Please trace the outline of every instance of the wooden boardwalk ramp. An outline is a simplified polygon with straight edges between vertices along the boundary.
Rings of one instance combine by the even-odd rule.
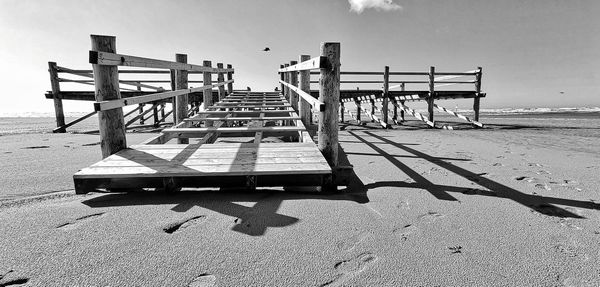
[[[144,144],[130,146],[74,174],[76,193],[86,193],[97,188],[145,188],[150,187],[172,189],[184,187],[243,187],[252,189],[258,186],[322,186],[331,180],[332,169],[317,147],[297,114],[286,99],[280,93],[234,92],[212,106],[186,119],[176,126],[165,130],[157,137],[150,139]],[[182,141],[191,143],[184,144],[178,143]]]

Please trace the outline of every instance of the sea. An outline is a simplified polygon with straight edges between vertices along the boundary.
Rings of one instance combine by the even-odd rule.
[[[499,127],[540,127],[596,129],[600,129],[600,107],[566,107],[564,108],[513,108],[481,109],[480,114],[480,122]],[[56,122],[53,113],[31,113],[6,113],[0,114],[0,136],[15,134],[42,133],[51,133],[56,126]],[[72,126],[66,130],[72,133],[85,133],[99,129],[97,116],[93,116]],[[460,119],[436,110],[435,115],[436,121],[447,123],[464,123]],[[65,120],[68,123],[86,114],[74,112],[66,115]],[[457,113],[472,117],[473,111],[457,109]],[[406,119],[410,121],[415,119],[407,114]],[[416,110],[425,114],[425,110]]]

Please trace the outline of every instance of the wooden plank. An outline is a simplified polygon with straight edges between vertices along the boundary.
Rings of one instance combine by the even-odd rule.
[[[278,70],[281,74],[283,72],[302,71],[316,69],[325,68],[327,65],[327,57],[320,56],[289,66],[284,68],[281,68]]]
[[[138,177],[160,177],[164,176],[171,177],[183,177],[187,176],[192,177],[218,176],[259,175],[300,175],[309,173],[312,174],[331,174],[331,168],[326,164],[249,164],[247,165],[195,166],[191,167],[183,166],[177,166],[164,170],[158,171],[150,167],[105,167],[87,168],[82,170],[74,175],[74,179],[97,178],[128,178],[133,176]]]
[[[424,122],[431,127],[435,128],[435,126],[434,122],[428,120],[426,117],[410,108],[402,104],[396,103],[394,104],[398,106],[398,108],[399,108],[412,115],[418,119]]]
[[[94,103],[94,107],[96,111],[102,111],[114,109],[119,108],[125,106],[151,102],[161,100],[163,100],[199,91],[209,91],[212,97],[212,88],[227,84],[227,82],[219,83],[207,85],[201,86],[203,87],[190,88],[182,90],[170,91],[150,94],[141,96],[133,97],[122,99],[118,99],[107,101],[101,101]]]
[[[325,103],[324,103],[318,99],[316,99],[306,92],[290,84],[280,80],[280,83],[286,87],[287,88],[294,91],[295,92],[312,106],[312,108],[318,111],[324,111],[326,107],[325,108]]]
[[[93,111],[75,120],[60,127],[55,128],[53,131],[53,133],[58,133],[66,131],[66,127],[67,128],[88,118],[96,114],[98,112],[94,111]]]
[[[223,73],[234,72],[233,69],[221,69],[197,65],[160,60],[133,56],[92,50],[89,53],[89,63],[98,65],[142,67],[151,68],[177,70],[182,70],[207,73]]]
[[[260,120],[265,121],[288,120],[296,120],[301,118],[298,116],[292,116],[270,117],[263,117],[259,116],[257,117],[220,117],[190,118],[184,119],[184,121],[193,122],[200,122],[209,120],[212,121],[255,121]],[[260,113],[264,115],[264,112]]]
[[[190,135],[207,133],[208,132],[218,132],[222,133],[237,132],[252,132],[252,133],[260,131],[276,132],[277,131],[298,131],[303,129],[298,127],[282,126],[275,126],[273,127],[258,127],[254,128],[250,127],[233,127],[217,128],[213,127],[197,128],[176,128],[164,129],[163,133],[188,134]]]
[[[434,107],[441,111],[445,112],[452,115],[456,117],[464,120],[476,126],[483,128],[483,124],[477,121],[472,120],[469,118],[465,116],[452,111],[445,108],[437,105],[438,104],[434,104]]]
[[[119,80],[119,83],[121,83],[138,87],[141,87],[150,89],[158,91],[163,91],[165,90],[161,87],[157,87],[149,85],[142,84],[138,81],[124,80]],[[75,70],[72,70],[67,68],[61,67],[61,71],[83,77],[91,78],[93,79],[93,76],[91,72],[79,72]],[[83,83],[82,81],[70,80],[63,79],[63,81],[78,82]],[[93,83],[93,80],[90,82]]]

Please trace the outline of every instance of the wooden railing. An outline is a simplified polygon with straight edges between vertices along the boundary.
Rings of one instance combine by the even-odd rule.
[[[125,66],[150,68],[155,69],[134,69],[124,70],[118,69],[118,75],[125,74],[129,79],[118,79],[120,99],[98,101],[94,91],[83,91],[79,89],[75,91],[63,91],[60,83],[95,86],[93,70],[79,69],[71,69],[59,66],[54,62],[49,62],[49,69],[52,91],[47,93],[46,97],[54,100],[57,127],[53,132],[65,132],[67,128],[92,116],[99,111],[125,107],[125,106],[138,105],[138,107],[126,113],[124,117],[130,116],[125,125],[126,128],[135,128],[171,124],[166,120],[172,113],[173,122],[177,122],[175,109],[167,110],[167,103],[172,103],[171,107],[176,107],[175,99],[180,99],[181,107],[186,107],[185,112],[182,108],[179,114],[192,114],[198,110],[200,104],[203,100],[205,90],[217,87],[211,98],[224,97],[226,93],[225,86],[227,87],[227,93],[231,93],[233,89],[233,77],[234,70],[230,64],[224,69],[222,63],[218,63],[216,68],[202,66],[185,64],[177,61],[173,62],[136,57],[96,51],[90,51],[91,62],[99,61],[101,66]],[[63,100],[78,100],[95,101],[93,111],[69,123],[65,123]],[[208,73],[211,77],[206,81],[211,83],[201,87],[176,89],[176,69],[191,67],[191,70],[180,70],[188,74],[202,74],[203,80],[187,80],[188,84],[205,83],[204,73]],[[117,57],[128,60],[121,63],[109,62]],[[187,103],[183,104],[186,95],[191,95]],[[153,118],[153,125],[143,124]],[[150,109],[144,110],[145,104],[150,104]],[[212,77],[215,73],[217,77],[214,84]],[[170,75],[168,79],[161,78],[162,75]],[[162,84],[171,84],[166,89]],[[186,55],[176,55],[176,57],[183,57]],[[132,125],[138,121],[140,125]],[[223,78],[227,75],[227,81]],[[181,82],[182,88],[185,82]]]
[[[203,65],[187,64],[187,55],[177,53],[175,62],[118,54],[115,49],[116,41],[115,37],[92,35],[92,49],[89,54],[89,61],[92,65],[95,88],[95,94],[96,102],[94,106],[99,115],[99,126],[103,158],[126,148],[124,120],[123,112],[121,108],[125,106],[146,103],[175,98],[174,105],[175,121],[176,125],[189,115],[187,94],[194,92],[203,92],[203,105],[208,106],[213,105],[212,89],[219,86],[219,99],[226,97],[224,86],[234,83],[231,74],[235,71],[231,68],[224,69],[221,64],[217,68],[213,68],[210,61],[204,61]],[[169,70],[174,77],[174,90],[132,97],[123,99],[120,94],[118,66],[138,67]],[[188,72],[201,72],[203,76],[203,86],[195,88],[188,88]],[[218,74],[218,82],[213,85],[211,74]],[[224,80],[224,74],[228,74],[228,80]],[[228,86],[231,92],[233,86]]]
[[[319,57],[312,58],[308,55],[299,55],[299,61],[292,61],[288,64],[281,65],[279,71],[281,88],[284,95],[289,101],[293,108],[298,111],[302,122],[305,126],[310,126],[312,117],[311,110],[318,113],[318,146],[321,152],[327,160],[331,167],[338,168],[338,112],[340,100],[340,43],[321,43],[321,52]],[[310,70],[318,70],[319,78],[318,99],[310,95]]]
[[[421,120],[431,127],[435,127],[434,118],[434,108],[470,122],[477,127],[484,127],[479,121],[480,98],[486,96],[481,91],[482,68],[464,72],[436,72],[434,67],[430,67],[429,72],[390,72],[386,65],[383,72],[364,72],[342,71],[340,75],[356,78],[358,76],[381,76],[381,80],[359,80],[355,79],[341,80],[340,84],[348,85],[353,84],[381,84],[380,88],[363,90],[341,90],[342,122],[343,120],[344,102],[353,102],[357,105],[356,117],[360,121],[361,110],[384,127],[390,127],[388,123],[389,114],[387,102],[391,101],[394,107],[392,119],[397,124],[404,120],[404,111]],[[458,98],[474,98],[473,106],[474,116],[473,120],[443,107],[437,105],[433,102],[438,99],[455,99]],[[405,105],[405,101],[420,101],[425,100],[428,105],[428,113],[426,117],[411,109]],[[455,85],[472,85],[472,88],[454,90],[438,89]],[[381,118],[375,116],[376,105],[378,101],[382,101]],[[370,111],[361,107],[361,102],[367,100],[370,104]],[[400,120],[398,120],[398,109],[401,109]],[[318,83],[314,80],[310,83]],[[418,77],[425,77],[419,80]],[[463,79],[469,77],[473,79]],[[409,90],[408,85],[412,85]]]

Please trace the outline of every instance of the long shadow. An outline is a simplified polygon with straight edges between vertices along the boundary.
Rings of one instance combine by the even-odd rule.
[[[422,182],[413,183],[395,182],[379,183],[380,185],[393,184],[392,186],[405,187],[416,187],[430,190],[433,188],[453,192],[460,192],[466,194],[503,197],[514,201],[543,214],[551,216],[561,217],[584,218],[563,208],[552,205],[554,204],[600,210],[600,205],[592,202],[534,195],[525,194],[517,190],[445,161],[427,154],[389,140],[367,131],[366,130],[365,134],[404,150],[432,163],[448,170],[486,189],[470,189],[458,187],[435,185],[430,185],[427,181],[424,185]],[[378,149],[385,158],[392,158],[382,150]],[[407,168],[405,165],[397,166],[402,170]],[[352,135],[366,142],[369,142],[354,134]],[[366,186],[367,189],[377,186],[377,183],[371,186]],[[392,163],[398,162],[394,159]]]
[[[252,236],[263,236],[269,228],[279,228],[289,226],[299,222],[299,218],[278,213],[282,202],[292,200],[310,200],[347,201],[362,204],[369,202],[364,185],[354,173],[347,188],[339,193],[331,194],[308,192],[291,192],[267,190],[260,190],[252,191],[227,189],[219,190],[204,190],[200,192],[196,190],[185,190],[173,193],[154,191],[133,191],[122,193],[111,193],[83,201],[82,203],[90,207],[96,208],[127,206],[164,205],[173,204],[172,211],[177,212],[186,212],[195,207],[199,207],[232,217],[233,226],[230,230]],[[249,207],[239,203],[241,202],[255,203]]]
[[[357,135],[353,132],[349,131],[350,134],[354,136],[359,140],[374,150],[393,164],[418,183],[420,187],[430,192],[432,195],[441,200],[457,201],[457,199],[448,193],[441,189],[414,170],[400,161],[395,157],[387,153],[383,150],[374,144]],[[382,137],[377,137],[385,140],[382,142],[392,142]],[[365,132],[365,133],[373,134],[369,132]]]

